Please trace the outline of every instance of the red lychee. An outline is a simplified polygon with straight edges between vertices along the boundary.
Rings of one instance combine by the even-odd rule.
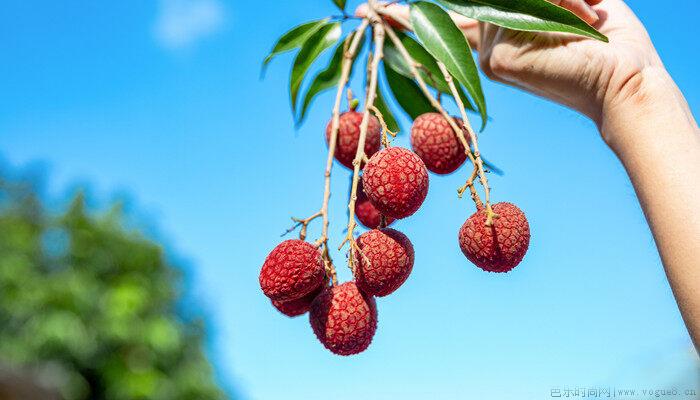
[[[283,314],[289,317],[296,317],[305,314],[309,309],[313,301],[321,292],[324,289],[325,285],[321,285],[315,290],[301,298],[285,302],[275,301],[271,301],[274,307]]]
[[[371,295],[381,297],[392,293],[404,283],[412,271],[414,260],[414,250],[409,238],[402,233],[393,229],[386,228],[372,230],[363,234],[358,238],[357,242],[362,254],[355,254],[357,265],[355,276],[358,287],[364,292]]]
[[[384,215],[398,219],[407,217],[415,213],[420,207],[427,196],[429,185],[428,173],[424,163],[416,154],[406,149],[397,147],[392,147],[379,152],[372,157],[364,168],[363,177],[364,189],[372,204]]]
[[[411,143],[414,150],[425,163],[428,170],[437,174],[448,174],[453,172],[459,168],[465,161],[467,157],[464,147],[448,122],[440,113],[425,113],[415,119],[411,132]],[[462,119],[458,118],[454,118],[458,126],[462,126]]]
[[[354,282],[348,282],[338,286],[328,287],[312,302],[310,313],[310,322],[313,330],[318,339],[327,349],[336,354],[345,356],[359,353],[365,350],[370,344],[375,333],[377,325],[377,310],[374,298],[360,291]]]
[[[502,273],[510,271],[521,262],[529,247],[530,235],[529,225],[525,215],[518,207],[509,203],[499,203],[493,206],[493,210],[500,217],[493,219],[493,226],[486,227],[487,214],[485,209],[479,210],[468,219],[461,228],[459,234],[459,241],[462,251],[469,260],[485,271]]]
[[[354,169],[353,162],[356,155],[360,133],[360,127],[363,117],[363,113],[353,111],[349,111],[340,115],[340,122],[335,153],[335,157],[341,164],[350,169]],[[381,126],[379,120],[374,116],[370,114],[368,129],[364,149],[366,156],[370,157],[380,150],[381,143]],[[328,124],[326,130],[326,142],[330,143],[330,136],[332,132],[332,119]]]
[[[362,225],[370,229],[375,229],[380,226],[381,218],[381,214],[369,200],[364,190],[362,178],[361,177],[358,184],[357,197],[355,205],[355,214]],[[387,226],[391,225],[395,220],[394,218],[386,217],[386,222]]]
[[[302,240],[287,240],[275,247],[265,260],[259,277],[260,285],[264,293],[272,300],[284,302],[298,299],[310,293],[321,285],[325,276],[325,270],[320,251],[312,245]]]

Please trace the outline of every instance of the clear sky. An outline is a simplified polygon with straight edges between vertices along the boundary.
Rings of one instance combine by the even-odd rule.
[[[532,229],[531,248],[523,263],[508,275],[491,275],[474,267],[459,252],[457,230],[474,209],[468,200],[457,200],[455,192],[467,173],[465,167],[449,177],[432,176],[428,200],[414,217],[395,226],[410,237],[417,251],[414,272],[398,292],[379,301],[379,329],[369,350],[353,358],[334,357],[317,342],[305,317],[289,320],[276,312],[259,290],[257,274],[266,254],[277,244],[291,216],[306,217],[320,208],[326,147],[322,136],[331,110],[332,94],[319,97],[304,127],[294,131],[286,86],[292,57],[283,56],[273,62],[264,81],[258,80],[260,63],[278,35],[295,24],[335,13],[330,1],[309,0],[254,2],[235,0],[194,0],[65,2],[45,1],[3,1],[0,15],[0,166],[19,170],[39,161],[45,167],[50,194],[61,196],[77,183],[87,183],[102,205],[119,193],[128,193],[148,222],[156,225],[176,254],[190,261],[196,298],[212,318],[210,351],[222,379],[248,399],[426,399],[545,399],[553,388],[629,387],[637,390],[697,386],[698,363],[665,277],[652,239],[631,186],[619,162],[603,144],[591,122],[569,110],[492,82],[484,83],[492,122],[481,138],[483,153],[507,173],[492,179],[495,200],[515,202],[527,213]],[[663,59],[696,113],[700,106],[700,81],[697,76],[700,1],[678,0],[669,5],[649,0],[628,1],[646,25]],[[349,173],[336,166],[331,212],[332,244],[341,242]],[[335,254],[342,280],[350,279],[342,253]],[[395,143],[409,146],[406,133]]]

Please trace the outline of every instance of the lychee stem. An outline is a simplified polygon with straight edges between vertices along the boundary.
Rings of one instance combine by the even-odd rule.
[[[320,211],[315,214],[305,219],[300,219],[293,217],[291,218],[295,223],[295,225],[288,229],[282,236],[286,235],[286,234],[290,233],[300,226],[302,227],[299,236],[300,240],[305,240],[306,238],[307,228],[310,223],[317,218],[322,216],[322,213]]]
[[[468,188],[470,191],[472,200],[473,200],[478,210],[479,209],[483,208],[483,203],[482,203],[474,186],[474,181],[478,176],[478,169],[477,165],[474,165],[473,171],[471,175],[467,181],[464,186],[460,187],[458,190],[458,197],[461,199]]]
[[[434,76],[431,71],[422,64],[418,63],[416,63],[416,67],[424,72],[430,81],[430,83],[433,87],[437,87],[437,83]],[[438,90],[436,94],[436,98],[438,103],[442,104],[442,92]]]
[[[376,11],[377,5],[377,0],[369,0],[367,16],[373,26],[375,54],[371,58],[368,69],[369,78],[367,88],[362,121],[360,125],[360,133],[358,141],[357,150],[353,163],[353,177],[349,205],[348,203],[349,215],[346,238],[341,244],[340,249],[347,243],[351,244],[348,259],[348,264],[353,273],[355,268],[355,258],[354,253],[357,252],[360,256],[364,256],[357,245],[354,236],[354,230],[356,226],[355,215],[355,207],[360,174],[360,168],[362,161],[367,157],[364,150],[371,113],[377,94],[379,64],[383,57],[383,52],[385,36],[384,25]]]
[[[431,92],[422,76],[418,71],[417,64],[389,24],[385,22],[384,26],[389,37],[409,66],[411,73],[418,84],[421,90],[434,108],[442,115],[451,127],[462,143],[466,154],[475,167],[477,163],[475,156],[472,153],[468,142],[464,136],[462,129],[457,124],[453,118],[445,111],[441,104]],[[481,201],[476,191],[473,186],[473,181],[468,185],[477,208]],[[461,101],[461,99],[457,93],[455,97]]]
[[[338,84],[336,96],[334,105],[328,154],[324,178],[325,181],[323,203],[320,212],[323,218],[322,236],[317,240],[316,245],[323,248],[322,252],[327,274],[332,281],[333,285],[337,285],[337,275],[333,264],[329,254],[328,243],[328,233],[329,223],[328,208],[331,191],[331,176],[335,152],[337,145],[340,122],[340,109],[344,91],[347,86],[353,63],[354,58],[362,41],[364,34],[370,23],[368,19],[363,19],[360,25],[353,34],[351,42],[346,41],[344,51],[344,56],[341,69],[341,74]],[[350,91],[350,97],[353,97]]]
[[[397,136],[398,132],[394,132],[389,129],[386,123],[383,115],[380,110],[379,110],[374,106],[372,106],[371,109],[380,122],[382,129],[382,134],[381,138],[384,148],[390,148],[390,142],[387,135],[391,135],[393,139]]]
[[[485,199],[487,214],[486,226],[491,226],[493,223],[493,218],[498,216],[492,210],[490,202],[490,189],[480,154],[477,136],[470,124],[464,105],[451,75],[443,63],[438,61],[438,66],[443,74],[445,79],[448,84],[459,109],[463,120],[463,125],[470,136],[471,142],[474,149],[472,161],[477,168],[481,183],[484,188]],[[469,150],[469,143],[461,130],[456,134],[464,146]],[[473,180],[470,180],[473,188]],[[472,151],[466,150],[470,153]]]

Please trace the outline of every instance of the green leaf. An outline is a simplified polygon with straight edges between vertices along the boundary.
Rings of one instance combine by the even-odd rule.
[[[305,118],[309,107],[314,98],[319,94],[324,91],[337,86],[342,73],[342,66],[344,54],[345,43],[349,43],[353,38],[353,33],[344,40],[340,42],[336,47],[334,54],[327,67],[316,75],[307,92],[304,98],[302,109],[297,125],[301,124]],[[355,54],[355,58],[360,54],[365,42],[362,41]],[[353,58],[353,67],[355,60]]]
[[[481,157],[484,168],[489,171],[497,175],[501,176],[505,175],[504,174],[503,170],[502,170],[494,164],[489,161],[482,155]]]
[[[327,17],[326,19],[308,22],[300,25],[287,32],[281,37],[280,37],[270,53],[263,62],[263,70],[275,56],[294,49],[301,47],[308,38],[315,33],[328,22]]]
[[[305,118],[308,109],[313,99],[320,93],[337,85],[338,81],[341,77],[344,44],[340,42],[337,46],[333,56],[328,65],[325,69],[317,74],[310,86],[304,98],[300,116],[298,120],[297,125],[301,124]]]
[[[418,69],[419,73],[427,84],[448,95],[452,95],[450,88],[438,66],[437,62],[431,54],[427,52],[421,44],[411,37],[401,32],[396,32],[412,59],[423,67]],[[385,62],[389,63],[395,71],[403,75],[408,78],[413,79],[413,75],[410,68],[401,54],[391,42],[387,42],[384,51],[384,56]],[[456,85],[457,89],[464,104],[467,109],[474,111],[476,110],[462,90],[461,85]]]
[[[423,1],[419,1],[411,5],[411,22],[416,34],[430,54],[445,65],[447,69],[467,90],[475,102],[482,118],[482,130],[487,120],[487,113],[485,101],[477,68],[471,53],[471,49],[463,33],[455,24],[447,12],[437,5]]]
[[[391,68],[390,64],[384,63],[384,69],[388,84],[395,98],[403,110],[413,119],[425,113],[435,111],[429,101],[415,82],[411,79],[405,77]]]
[[[302,83],[311,65],[318,57],[323,52],[337,42],[341,34],[341,30],[340,23],[327,24],[322,27],[305,42],[295,59],[290,80],[290,90],[293,112],[296,113],[298,93]]]
[[[572,12],[545,0],[437,0],[446,7],[462,15],[475,19],[514,30],[542,32],[560,32],[576,34],[607,42],[608,38],[586,23]]]
[[[341,11],[345,11],[346,1],[347,0],[333,0],[334,3]]]
[[[382,93],[381,88],[377,87],[377,95],[375,101],[375,106],[382,114],[384,120],[389,130],[396,133],[400,131],[400,127],[394,116],[392,112],[386,103],[383,97]]]

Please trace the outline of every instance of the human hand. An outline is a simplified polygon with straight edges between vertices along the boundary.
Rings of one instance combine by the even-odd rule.
[[[573,35],[554,33],[535,33],[510,30],[490,24],[481,23],[453,13],[453,19],[464,32],[472,45],[478,51],[481,68],[489,78],[512,85],[563,104],[581,112],[590,117],[600,126],[605,112],[637,94],[648,69],[658,69],[663,71],[663,66],[642,24],[622,0],[551,0],[572,11],[611,39],[609,44]],[[392,4],[385,7],[384,11],[398,20],[407,20],[409,16],[408,7]],[[360,16],[366,15],[366,6],[359,7],[356,13]]]

